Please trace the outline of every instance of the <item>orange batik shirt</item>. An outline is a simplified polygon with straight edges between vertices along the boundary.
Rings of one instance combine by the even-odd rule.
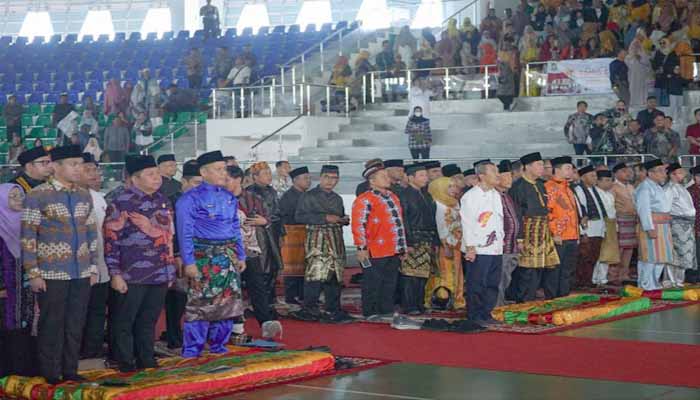
[[[575,196],[569,185],[568,181],[558,179],[554,177],[545,183],[545,188],[548,196],[549,222],[549,226],[553,236],[559,236],[563,240],[579,240],[579,216]]]

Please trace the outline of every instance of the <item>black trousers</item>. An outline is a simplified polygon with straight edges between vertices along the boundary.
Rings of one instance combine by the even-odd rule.
[[[500,95],[498,96],[497,96],[502,103],[503,105],[503,109],[506,110],[510,110],[510,107],[513,101],[513,96],[506,96]]]
[[[39,372],[41,376],[50,379],[57,379],[62,376],[68,376],[77,374],[78,365],[82,336],[90,293],[89,279],[77,279],[73,280],[46,280],[46,291],[37,294],[37,300],[40,310],[37,343]]]
[[[322,291],[325,293],[325,311],[329,313],[334,314],[341,310],[340,304],[341,286],[338,282],[335,274],[326,282],[317,281],[304,281],[304,300],[303,305],[304,309],[314,312],[319,310],[319,299]]]
[[[364,316],[369,316],[377,314],[391,314],[394,310],[394,296],[398,279],[398,270],[401,262],[398,255],[382,258],[370,258],[371,267],[363,269],[363,276],[361,289],[362,297],[362,307]]]
[[[183,342],[182,323],[182,318],[185,311],[187,300],[187,293],[171,288],[167,292],[165,299],[166,325],[166,340],[169,348],[177,348],[182,347]]]
[[[30,328],[25,329],[9,330],[0,330],[0,377],[11,375],[32,376],[36,376],[38,372],[37,363],[36,338],[32,337]]]
[[[466,284],[467,318],[471,320],[487,320],[492,319],[491,313],[497,302],[498,298],[499,286],[502,275],[502,255],[477,255],[474,261],[469,262],[462,258],[462,262]]]
[[[270,304],[270,292],[269,287],[270,275],[263,272],[259,257],[248,257],[246,260],[246,268],[242,275],[242,279],[246,282],[246,286],[255,317],[259,324],[262,324],[273,319]]]
[[[520,303],[535,300],[536,296],[536,292],[540,285],[544,268],[524,268],[519,266],[515,271],[512,284],[514,287],[515,302]]]
[[[105,338],[105,327],[107,316],[107,304],[110,287],[110,282],[98,284],[91,287],[86,319],[83,335],[82,356],[85,358],[95,358],[102,355]]]
[[[114,347],[114,356],[119,365],[125,367],[151,368],[157,366],[154,352],[155,326],[163,308],[168,285],[149,285],[128,283],[128,290],[125,294],[115,293],[112,327],[112,339]]]
[[[423,312],[424,310],[425,287],[428,279],[401,275],[399,277],[399,285],[401,288],[401,302],[400,302],[403,312],[407,313],[416,311]]]
[[[22,138],[22,129],[21,122],[17,125],[11,126],[7,125],[6,135],[8,143],[12,143],[12,138],[15,134],[21,138]]]
[[[294,277],[284,277],[284,282],[285,300],[288,304],[297,301],[294,299],[303,299],[305,290],[304,286],[305,284],[304,277],[292,276]]]
[[[542,277],[542,285],[546,299],[551,299],[570,295],[572,284],[575,280],[575,276],[578,254],[578,241],[574,240],[563,241],[561,245],[556,245],[556,249],[561,263],[555,268],[548,268],[543,270]]]
[[[188,78],[189,86],[190,89],[197,89],[201,88],[202,82],[202,75],[188,75],[187,78]]]
[[[429,159],[430,157],[430,148],[428,147],[429,148],[415,149],[409,148],[413,160],[422,159]]]

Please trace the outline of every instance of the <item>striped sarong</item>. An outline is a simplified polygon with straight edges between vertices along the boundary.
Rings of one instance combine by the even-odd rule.
[[[671,264],[674,260],[671,226],[671,217],[669,214],[657,213],[652,213],[652,218],[657,235],[656,239],[649,238],[646,232],[641,228],[641,224],[638,225],[639,243],[639,261],[655,264]]]
[[[672,216],[671,225],[671,230],[673,243],[674,257],[674,261],[672,265],[679,268],[688,269],[693,269],[697,268],[696,259],[696,249],[694,232],[695,218],[691,217]]]
[[[286,234],[281,247],[281,253],[284,265],[282,276],[287,277],[303,277],[305,273],[305,251],[306,229],[306,225],[285,225]]]
[[[522,246],[522,250],[519,255],[518,266],[525,268],[553,268],[560,264],[560,262],[548,224],[548,216],[539,216],[535,217],[523,216],[523,231],[524,237]]]
[[[635,215],[631,216],[617,215],[618,239],[620,249],[635,249],[638,247],[637,226],[637,216]]]

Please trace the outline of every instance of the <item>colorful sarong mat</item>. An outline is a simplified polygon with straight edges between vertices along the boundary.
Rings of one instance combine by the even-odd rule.
[[[289,351],[267,352],[256,349],[230,346],[230,353],[218,355],[206,355],[199,358],[184,359],[180,357],[161,359],[159,368],[145,370],[130,374],[123,374],[110,369],[89,371],[82,373],[88,380],[82,383],[66,383],[58,385],[48,385],[43,378],[37,377],[32,378],[11,376],[0,379],[0,399],[55,400],[117,400],[170,399],[197,399],[214,397],[268,385],[315,377],[335,372],[335,357],[330,353],[311,351]]]
[[[622,296],[634,298],[643,297],[655,300],[680,301],[700,301],[700,287],[677,288],[646,291],[640,288],[632,286],[625,286],[621,291]]]

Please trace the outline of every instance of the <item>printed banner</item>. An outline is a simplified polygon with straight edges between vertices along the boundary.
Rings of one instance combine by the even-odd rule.
[[[549,96],[564,95],[601,94],[612,93],[612,90],[609,77],[609,66],[613,59],[611,58],[598,58],[594,59],[574,60],[555,61],[547,63],[546,69],[547,83],[545,95]]]

